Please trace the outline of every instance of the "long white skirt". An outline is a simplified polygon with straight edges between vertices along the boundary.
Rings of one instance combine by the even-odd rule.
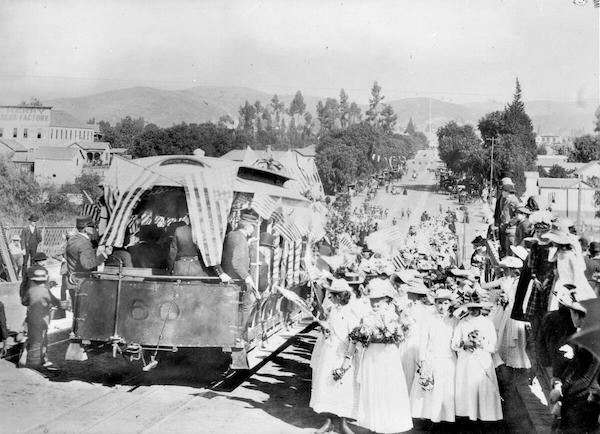
[[[480,350],[472,352],[459,349],[456,368],[456,394],[455,404],[457,416],[468,417],[472,420],[494,421],[503,419],[501,403],[497,379],[494,367],[490,353]]]
[[[339,381],[334,380],[332,374],[333,370],[341,367],[344,360],[344,353],[345,346],[337,342],[337,340],[320,337],[315,346],[316,353],[313,353],[313,358],[310,363],[313,369],[311,397],[309,406],[317,413],[330,413],[342,417],[352,417],[354,413],[356,384],[355,383],[355,371],[352,366]]]
[[[412,426],[409,397],[402,365],[402,355],[400,349],[395,344],[370,344],[365,350],[360,364],[358,373],[359,389],[357,415],[357,423],[362,426],[378,433],[395,433],[410,430]]]
[[[428,391],[423,390],[418,381],[418,376],[415,378],[410,395],[412,415],[413,418],[427,419],[433,422],[438,422],[442,421],[451,422],[455,422],[455,382],[456,360],[454,357],[444,357],[442,358],[433,358],[429,361],[433,375],[434,383],[433,389]]]

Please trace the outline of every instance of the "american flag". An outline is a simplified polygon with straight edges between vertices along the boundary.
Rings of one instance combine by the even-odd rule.
[[[127,189],[119,193],[118,198],[112,210],[107,228],[100,241],[100,245],[109,245],[122,248],[126,230],[132,221],[132,214],[135,207],[141,198],[143,194],[149,190],[158,176],[156,172],[144,171],[139,178],[134,181]]]
[[[256,211],[259,216],[264,219],[269,219],[273,213],[281,204],[281,200],[274,200],[271,196],[261,193],[255,193],[252,201],[251,208]]]
[[[392,257],[392,262],[394,266],[395,270],[397,270],[406,269],[406,265],[403,258],[401,254],[400,253]]]
[[[292,242],[296,237],[294,229],[291,227],[289,223],[284,220],[283,212],[279,209],[272,213],[274,223],[273,226],[276,231],[288,242]]]
[[[82,204],[81,214],[85,216],[90,216],[93,222],[98,223],[100,216],[100,205],[98,201],[94,201],[87,191],[82,190],[85,200]]]
[[[185,190],[193,237],[199,248],[206,266],[217,266],[221,261],[223,245],[227,224],[227,220],[233,201],[233,188],[237,167],[231,167],[200,171],[186,176]]]
[[[338,238],[338,243],[340,247],[340,248],[344,248],[349,250],[353,250],[356,246],[351,237],[347,232],[343,232],[345,233],[340,234]]]

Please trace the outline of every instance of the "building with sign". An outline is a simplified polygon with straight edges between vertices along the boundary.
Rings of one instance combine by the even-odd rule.
[[[0,139],[11,139],[18,142],[28,149],[35,149],[41,146],[53,146],[62,147],[67,146],[75,142],[88,141],[92,142],[94,138],[94,126],[78,120],[66,112],[55,110],[50,106],[0,106]]]

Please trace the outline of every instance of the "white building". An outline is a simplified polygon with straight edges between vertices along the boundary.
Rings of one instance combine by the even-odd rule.
[[[562,217],[568,217],[577,221],[579,210],[581,213],[581,218],[583,222],[589,221],[594,218],[596,211],[596,206],[594,200],[594,196],[595,190],[588,184],[584,181],[576,178],[537,178],[538,193],[541,209],[548,208],[555,214]]]
[[[55,110],[50,106],[35,107],[14,105],[16,106],[0,106],[0,139],[6,138],[16,140],[28,149],[34,149],[41,146],[53,146],[64,147],[76,141],[94,141],[94,125],[86,124],[67,113],[59,110]]]

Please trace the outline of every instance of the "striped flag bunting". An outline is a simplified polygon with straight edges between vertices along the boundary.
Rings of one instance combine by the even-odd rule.
[[[255,193],[251,204],[251,208],[256,211],[259,216],[264,219],[269,219],[273,213],[281,204],[281,199],[277,200],[273,199],[271,196],[261,193]]]
[[[298,294],[290,290],[278,285],[274,285],[273,287],[286,299],[295,304],[301,309],[304,313],[313,317],[312,311],[307,302],[301,298]]]
[[[91,220],[97,223],[100,217],[100,207],[98,203],[94,203],[83,203],[82,205],[81,214],[87,216],[89,216],[93,219]]]
[[[397,242],[403,240],[403,234],[398,226],[390,226],[390,227],[383,229],[377,231],[370,234],[369,237],[385,239],[389,243]]]
[[[131,218],[134,208],[139,202],[143,194],[149,190],[158,176],[158,174],[150,171],[144,171],[127,189],[120,193],[113,208],[107,228],[101,239],[100,244],[114,246],[122,248],[126,230],[131,222]]]
[[[392,258],[392,262],[394,266],[395,270],[397,270],[406,269],[406,265],[403,258],[401,254],[398,254],[393,257]]]
[[[301,240],[297,240],[294,244],[294,263],[293,280],[294,284],[298,284],[300,281],[300,270],[301,258],[302,246],[302,242]]]
[[[340,248],[344,248],[350,250],[352,250],[356,248],[356,246],[351,237],[346,231],[338,236],[338,243],[340,247]]]
[[[221,261],[223,245],[227,224],[227,220],[233,200],[233,188],[237,167],[233,166],[216,170],[203,170],[186,176],[185,190],[193,237],[198,246],[206,266],[217,266]]]

